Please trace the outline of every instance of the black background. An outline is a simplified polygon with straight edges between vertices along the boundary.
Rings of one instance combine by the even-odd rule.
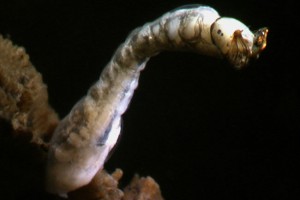
[[[98,79],[100,73],[118,46],[132,29],[158,17],[167,11],[186,4],[199,3],[212,6],[223,16],[230,16],[242,21],[254,30],[264,26],[269,27],[268,46],[259,59],[243,71],[234,70],[226,61],[189,53],[164,53],[151,59],[141,77],[140,83],[129,109],[124,116],[124,123],[122,137],[117,149],[106,165],[106,169],[113,171],[116,167],[124,169],[124,176],[122,184],[126,184],[135,173],[145,176],[150,175],[160,184],[164,198],[169,200],[200,199],[299,199],[299,179],[296,175],[299,169],[299,116],[300,112],[299,93],[300,86],[299,73],[299,21],[296,16],[298,11],[293,0],[279,1],[243,0],[237,1],[192,1],[184,0],[120,1],[116,0],[104,1],[70,1],[16,0],[6,1],[0,0],[0,34],[10,38],[17,44],[25,47],[37,69],[42,73],[49,90],[50,102],[62,118],[86,92],[90,85]]]

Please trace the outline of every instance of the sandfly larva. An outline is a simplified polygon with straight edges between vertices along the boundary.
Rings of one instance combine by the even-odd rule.
[[[138,83],[139,76],[149,58],[164,50],[185,50],[216,57],[224,57],[234,66],[239,69],[247,65],[250,59],[257,58],[266,45],[267,29],[263,28],[253,33],[241,22],[233,18],[221,17],[213,8],[206,6],[194,6],[179,9],[169,12],[156,20],[132,31],[123,44],[119,46],[111,60],[104,69],[99,79],[89,90],[86,96],[77,103],[66,117],[60,122],[51,139],[46,174],[46,186],[48,192],[63,195],[89,183],[98,170],[102,169],[107,156],[119,137],[121,116],[126,110],[136,87]]]

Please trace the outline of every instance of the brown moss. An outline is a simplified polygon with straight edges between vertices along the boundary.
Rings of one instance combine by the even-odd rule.
[[[163,200],[160,190],[159,186],[152,177],[140,177],[137,175],[133,178],[131,182],[123,191],[118,188],[118,183],[122,176],[123,172],[119,169],[118,169],[110,175],[104,170],[99,171],[91,182],[91,183],[75,191],[68,194],[70,200],[83,200],[81,199],[89,200]]]
[[[123,200],[163,200],[163,198],[161,194],[159,185],[156,183],[154,179],[148,176],[149,177],[141,177],[141,178],[137,175],[136,175],[131,182],[124,190],[124,196]]]
[[[12,126],[15,133],[31,133],[33,142],[40,144],[44,143],[43,138],[52,133],[58,122],[58,118],[55,112],[48,104],[48,99],[47,86],[43,83],[41,74],[37,72],[31,63],[29,57],[26,53],[24,48],[13,45],[11,41],[7,39],[4,39],[0,34],[0,118],[7,120]]]

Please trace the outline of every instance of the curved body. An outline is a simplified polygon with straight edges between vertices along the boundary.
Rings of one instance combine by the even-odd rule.
[[[251,57],[257,57],[264,46],[256,46],[263,44],[257,42],[258,37],[265,43],[267,29],[262,30],[259,35],[254,34],[242,23],[232,18],[221,18],[215,10],[206,6],[200,6],[189,8],[183,8],[167,13],[154,21],[134,30],[117,50],[112,58],[103,71],[99,79],[89,90],[87,95],[76,104],[68,115],[61,121],[53,135],[50,145],[46,179],[48,192],[62,195],[89,183],[98,170],[102,169],[108,154],[117,141],[120,131],[120,120],[122,115],[126,110],[136,87],[138,83],[139,76],[149,58],[165,50],[175,51],[180,50],[196,52],[201,54],[218,57],[225,57],[238,68],[245,66]]]

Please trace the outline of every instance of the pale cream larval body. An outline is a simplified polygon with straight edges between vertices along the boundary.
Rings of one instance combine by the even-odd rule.
[[[107,156],[117,141],[120,131],[120,124],[121,116],[126,110],[137,85],[140,73],[149,58],[164,50],[174,51],[178,50],[191,51],[217,57],[225,57],[238,68],[245,66],[251,57],[257,57],[265,45],[266,30],[261,30],[260,34],[254,34],[242,23],[232,18],[221,18],[215,10],[206,6],[195,6],[187,8],[182,8],[169,12],[154,21],[134,30],[117,50],[112,59],[106,66],[97,82],[89,89],[88,94],[77,103],[66,117],[61,121],[53,135],[50,145],[46,179],[47,190],[52,193],[63,195],[69,192],[89,183],[97,171],[102,168]],[[263,44],[256,42],[264,36]]]

